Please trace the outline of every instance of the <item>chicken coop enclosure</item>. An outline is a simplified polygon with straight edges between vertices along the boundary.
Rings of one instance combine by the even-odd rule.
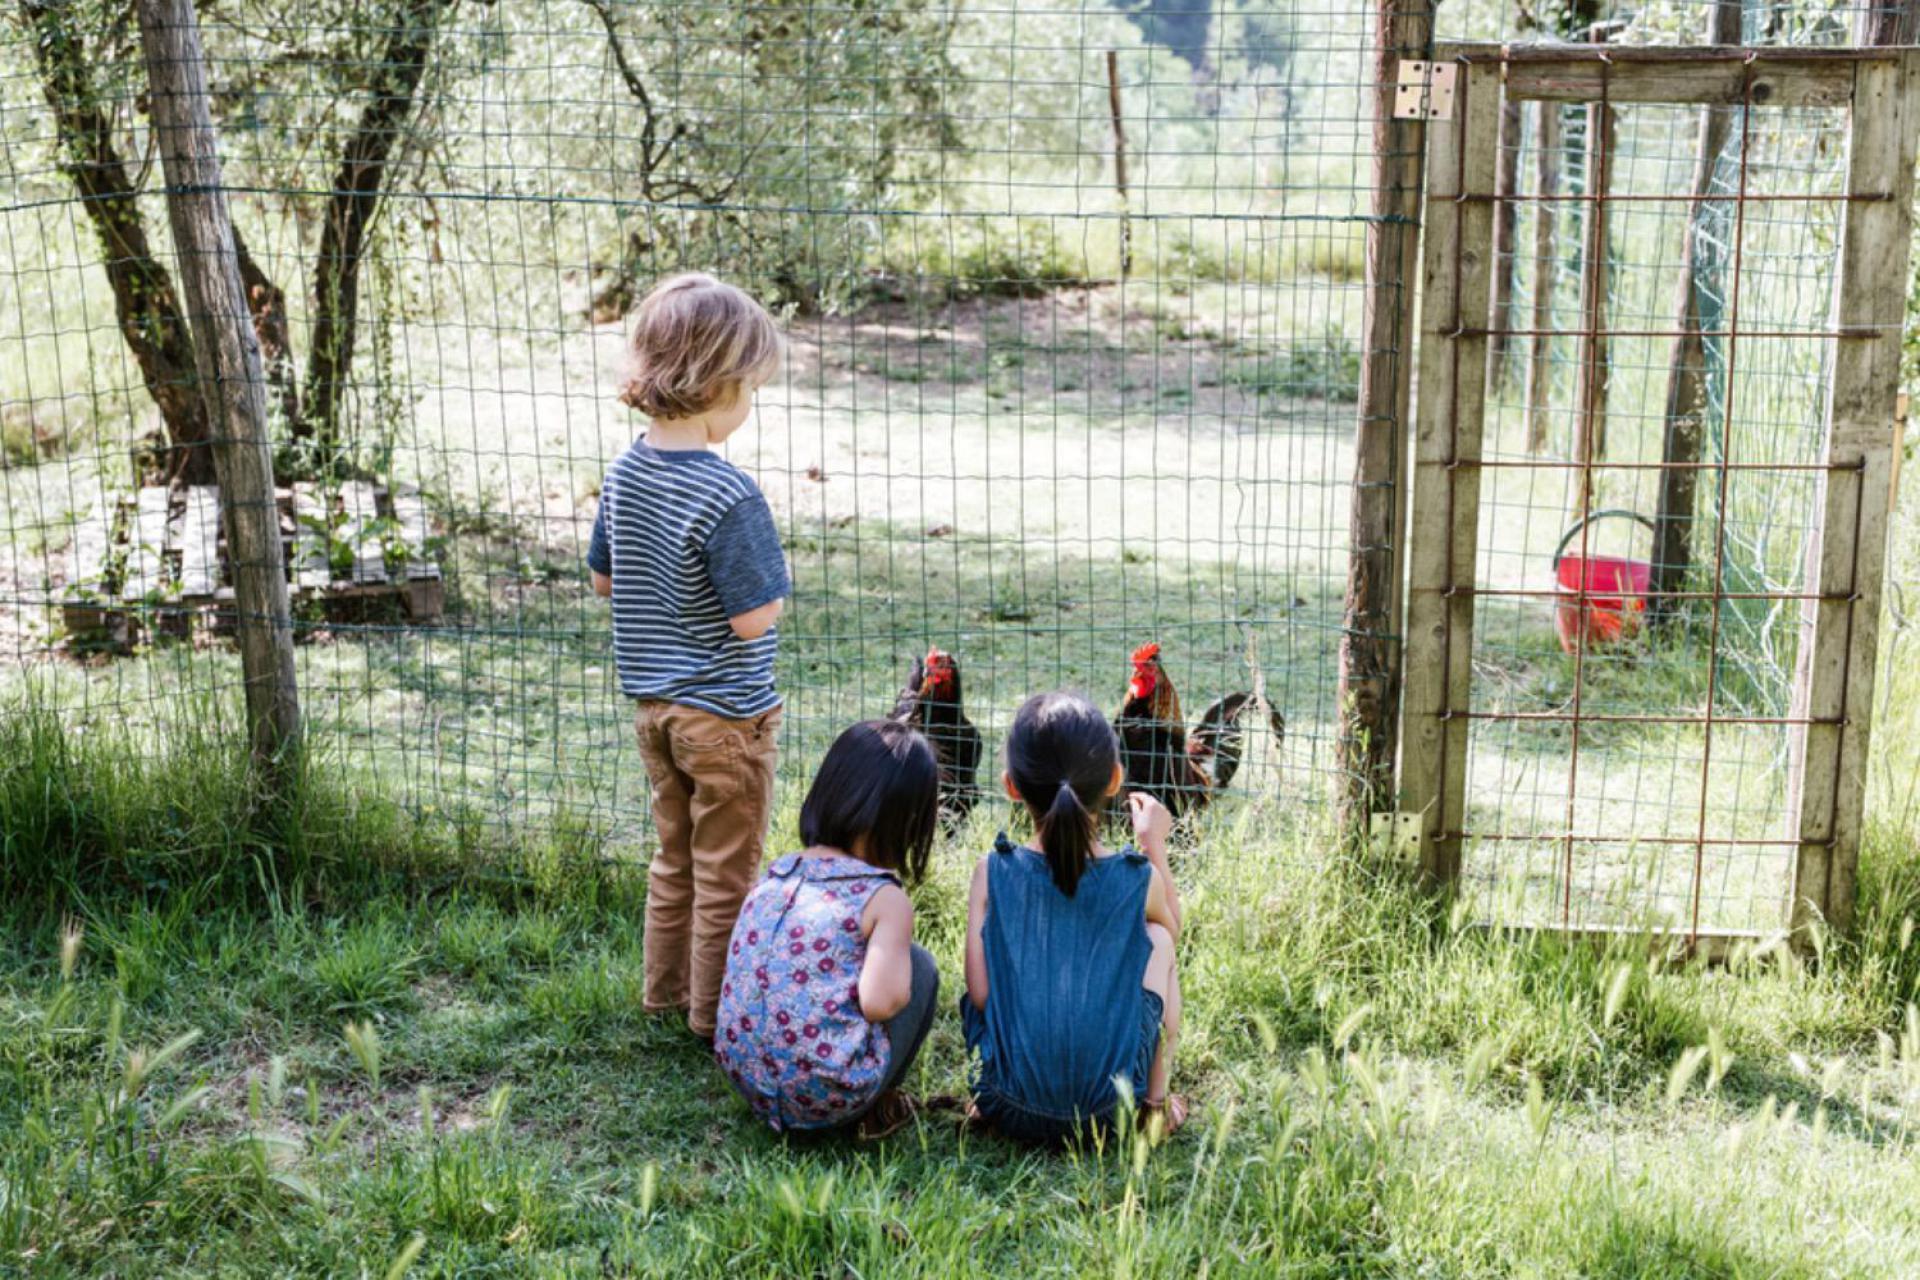
[[[1838,518],[1820,433],[1856,320],[1828,316],[1845,219],[1875,206],[1849,197],[1852,115],[1843,102],[1722,103],[1702,198],[1700,102],[1499,107],[1486,204],[1420,205],[1432,116],[1392,113],[1438,40],[1800,49],[1898,40],[1908,6],[1666,0],[1549,4],[1225,0],[660,4],[623,0],[396,0],[286,7],[245,0],[196,6],[206,93],[275,486],[243,503],[275,546],[304,730],[330,764],[419,808],[502,826],[567,823],[620,857],[645,848],[645,786],[612,663],[608,618],[580,564],[603,472],[638,427],[616,400],[627,310],[663,274],[706,269],[751,289],[777,312],[789,349],[728,456],[757,477],[777,516],[796,586],[781,632],[782,784],[800,783],[838,727],[892,710],[916,661],[950,655],[990,774],[1010,714],[1031,691],[1075,686],[1118,713],[1147,644],[1198,739],[1207,708],[1236,708],[1232,815],[1317,824],[1335,801],[1392,808],[1401,684],[1405,570],[1458,545],[1409,516],[1414,381],[1417,244],[1436,216],[1485,223],[1488,298],[1480,543],[1475,627],[1473,713],[1554,713],[1574,690],[1588,771],[1608,748],[1649,760],[1686,755],[1623,717],[1703,714],[1738,796],[1793,773],[1835,721],[1791,702],[1793,688],[1854,689],[1794,673],[1835,587],[1796,559],[1816,522]],[[182,718],[244,728],[238,631],[271,626],[243,603],[210,411],[200,395],[187,286],[196,267],[169,235],[169,203],[208,192],[173,179],[135,11],[91,0],[21,0],[0,22],[0,502],[0,690],[88,732],[121,733],[157,751]],[[1662,798],[1646,835],[1690,839],[1694,870],[1642,894],[1587,890],[1574,920],[1565,796],[1540,719],[1472,721],[1461,798],[1429,834],[1535,834],[1515,919],[1767,929],[1779,860],[1701,859],[1700,792]],[[1689,557],[1631,647],[1556,646],[1552,541],[1592,512],[1640,512]],[[1674,330],[1709,334],[1686,366],[1700,482],[1675,495],[1659,465]],[[1568,555],[1677,562],[1610,542],[1638,522],[1601,522]],[[1460,862],[1494,916],[1514,859]],[[1597,369],[1605,367],[1607,450],[1585,457]],[[1685,278],[1698,315],[1676,323],[1674,287]]]
[[[1897,416],[1897,372],[1909,271],[1917,64],[1911,51],[1785,51],[1443,45],[1434,61],[1454,99],[1431,125],[1411,548],[1403,804],[1421,816],[1425,861],[1442,877],[1462,877],[1498,919],[1578,930],[1654,927],[1692,939],[1765,938],[1795,920],[1848,919],[1861,819]],[[1555,220],[1577,223],[1573,298],[1561,300]],[[1530,342],[1525,378],[1495,361],[1501,342]],[[1698,136],[1695,164],[1672,164],[1671,139]],[[1564,190],[1553,178],[1572,152],[1579,179]],[[1528,285],[1499,301],[1493,281],[1504,274]]]

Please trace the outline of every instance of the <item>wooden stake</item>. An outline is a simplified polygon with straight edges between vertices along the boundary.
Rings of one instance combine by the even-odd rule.
[[[1533,256],[1535,265],[1525,418],[1527,450],[1536,455],[1544,453],[1548,445],[1547,413],[1551,390],[1551,338],[1553,295],[1556,283],[1555,240],[1556,202],[1544,198],[1537,203]],[[1548,198],[1558,193],[1561,135],[1559,103],[1537,102],[1533,104],[1536,153],[1536,195]]]
[[[227,530],[251,744],[256,763],[272,768],[298,740],[300,726],[287,589],[275,497],[262,360],[243,286],[212,124],[202,47],[191,0],[138,0],[137,9],[148,77],[153,128],[168,189],[167,204],[185,302],[193,333],[197,375],[212,426],[212,446]]]
[[[1582,271],[1580,352],[1573,460],[1577,462],[1598,461],[1605,456],[1608,373],[1608,293],[1610,285],[1608,192],[1615,137],[1616,112],[1610,100],[1589,103],[1586,110],[1585,167],[1586,193]],[[1583,492],[1574,506],[1578,517],[1585,517],[1592,494]],[[1592,36],[1596,44],[1604,39],[1605,30],[1597,27]],[[1583,489],[1591,482],[1583,473],[1581,482]]]
[[[1117,51],[1109,50],[1106,54],[1106,68],[1108,81],[1110,113],[1113,134],[1114,174],[1120,214],[1119,228],[1121,273],[1123,278],[1130,277],[1132,264],[1131,234],[1126,151]]]
[[[1672,619],[1677,612],[1663,595],[1684,589],[1692,566],[1691,547],[1699,473],[1691,467],[1701,461],[1704,418],[1710,390],[1706,373],[1706,342],[1702,334],[1706,301],[1710,294],[1724,295],[1718,271],[1711,283],[1703,278],[1700,238],[1706,226],[1708,200],[1717,163],[1731,133],[1733,109],[1711,105],[1702,109],[1688,225],[1681,257],[1676,329],[1683,335],[1673,340],[1664,422],[1663,461],[1670,465],[1661,472],[1655,530],[1653,581],[1655,621]],[[1707,42],[1714,45],[1738,45],[1741,39],[1741,0],[1717,0],[1710,14]]]
[[[1344,830],[1364,838],[1372,810],[1392,806],[1401,685],[1402,574],[1418,240],[1426,139],[1425,121],[1393,117],[1400,58],[1426,56],[1432,39],[1432,8],[1428,0],[1377,0],[1373,78],[1371,219],[1365,228],[1364,357],[1360,371],[1350,523],[1350,554],[1339,672],[1341,815]]]

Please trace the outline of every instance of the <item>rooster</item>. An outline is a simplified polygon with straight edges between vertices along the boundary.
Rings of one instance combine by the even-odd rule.
[[[939,765],[939,806],[943,823],[950,829],[965,820],[977,796],[977,772],[982,753],[981,735],[962,710],[962,685],[959,664],[950,654],[932,647],[924,659],[916,658],[890,719],[917,729],[931,743]]]
[[[1153,794],[1176,818],[1202,807],[1218,792],[1228,786],[1240,765],[1245,738],[1239,722],[1253,697],[1247,692],[1230,693],[1209,706],[1189,734],[1172,681],[1160,661],[1160,645],[1150,642],[1132,653],[1133,672],[1126,699],[1114,721],[1129,789]],[[1269,718],[1277,742],[1284,733],[1284,719],[1273,709]]]

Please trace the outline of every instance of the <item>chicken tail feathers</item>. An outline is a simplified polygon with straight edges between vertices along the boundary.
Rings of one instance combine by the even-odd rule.
[[[1227,695],[1206,708],[1189,741],[1189,752],[1210,777],[1214,789],[1227,787],[1238,772],[1243,759],[1245,737],[1242,722],[1247,709],[1255,700],[1249,692],[1236,692]],[[1269,721],[1277,744],[1284,736],[1284,718],[1277,709],[1269,707]]]

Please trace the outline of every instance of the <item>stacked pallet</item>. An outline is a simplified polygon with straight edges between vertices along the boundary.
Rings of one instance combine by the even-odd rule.
[[[186,635],[197,620],[217,632],[232,627],[234,593],[217,486],[151,487],[106,497],[76,528],[70,544],[68,578],[61,602],[66,631],[75,640],[125,651],[140,639],[142,633]],[[363,613],[388,599],[413,622],[437,622],[444,608],[444,575],[431,555],[431,520],[419,491],[355,481],[332,485],[304,483],[275,491],[291,598],[302,607],[314,602],[328,619],[350,607]]]

